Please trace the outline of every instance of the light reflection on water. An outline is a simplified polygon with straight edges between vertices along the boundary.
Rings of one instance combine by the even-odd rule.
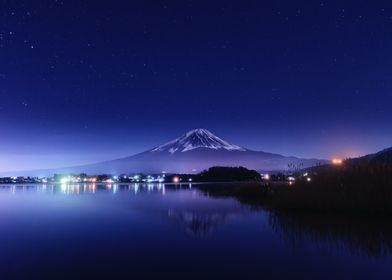
[[[166,191],[166,187],[179,190],[184,189],[192,189],[192,183],[178,184],[150,183],[114,183],[110,184],[104,183],[68,183],[66,184],[23,184],[1,185],[0,186],[1,189],[5,190],[9,189],[13,193],[20,192],[33,191],[45,193],[45,192],[58,193],[62,193],[67,195],[76,194],[82,194],[87,193],[94,194],[98,191],[107,191],[111,192],[115,194],[119,191],[125,191],[132,192],[136,194],[140,192],[158,192],[165,196]]]
[[[353,279],[391,279],[392,227],[387,219],[351,219],[310,215],[304,216],[270,212],[243,205],[233,198],[213,198],[197,189],[197,184],[157,184],[136,183],[124,184],[71,183],[55,185],[0,185],[0,268],[2,279],[35,279],[31,275],[41,279],[75,279],[75,274],[107,279],[132,278],[139,279],[143,278],[200,279],[257,279],[265,277],[276,279],[298,278],[309,279]]]

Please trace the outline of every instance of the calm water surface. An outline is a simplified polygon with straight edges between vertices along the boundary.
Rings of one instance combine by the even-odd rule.
[[[392,279],[392,234],[388,227],[389,221],[373,219],[368,223],[366,219],[350,220],[319,216],[298,217],[271,213],[244,205],[232,198],[213,198],[199,191],[195,185],[170,186],[137,184],[125,185],[80,185],[48,185],[0,186],[0,279],[264,279]]]

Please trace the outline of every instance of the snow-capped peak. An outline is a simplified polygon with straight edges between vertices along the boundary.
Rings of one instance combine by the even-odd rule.
[[[151,152],[161,152],[166,151],[172,154],[176,152],[185,152],[199,148],[205,148],[217,150],[220,149],[224,149],[228,151],[246,151],[246,149],[239,146],[230,144],[215,135],[206,129],[199,128],[190,131],[180,137],[176,139],[166,143],[151,150]]]

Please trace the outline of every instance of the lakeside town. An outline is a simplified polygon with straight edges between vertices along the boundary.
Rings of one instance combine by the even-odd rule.
[[[45,184],[49,183],[54,184],[83,183],[100,183],[104,184],[123,183],[178,183],[201,182],[236,182],[247,181],[260,182],[264,181],[281,182],[285,182],[292,184],[301,177],[309,182],[311,181],[311,172],[287,172],[261,173],[241,167],[213,167],[205,171],[197,174],[167,174],[165,171],[160,174],[155,174],[147,175],[142,173],[113,175],[104,174],[96,175],[88,175],[84,173],[76,174],[55,174],[50,177],[17,176],[13,177],[0,177],[0,184]],[[227,175],[234,170],[238,170],[237,174],[231,176]],[[216,174],[218,171],[225,174]]]

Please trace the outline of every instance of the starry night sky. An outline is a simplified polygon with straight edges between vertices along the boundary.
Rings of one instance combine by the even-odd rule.
[[[86,163],[126,156],[151,148],[196,127],[207,128],[229,142],[252,149],[306,157],[358,156],[392,146],[392,1],[268,1],[105,1],[8,1],[0,0],[0,170],[8,170],[63,166]]]

